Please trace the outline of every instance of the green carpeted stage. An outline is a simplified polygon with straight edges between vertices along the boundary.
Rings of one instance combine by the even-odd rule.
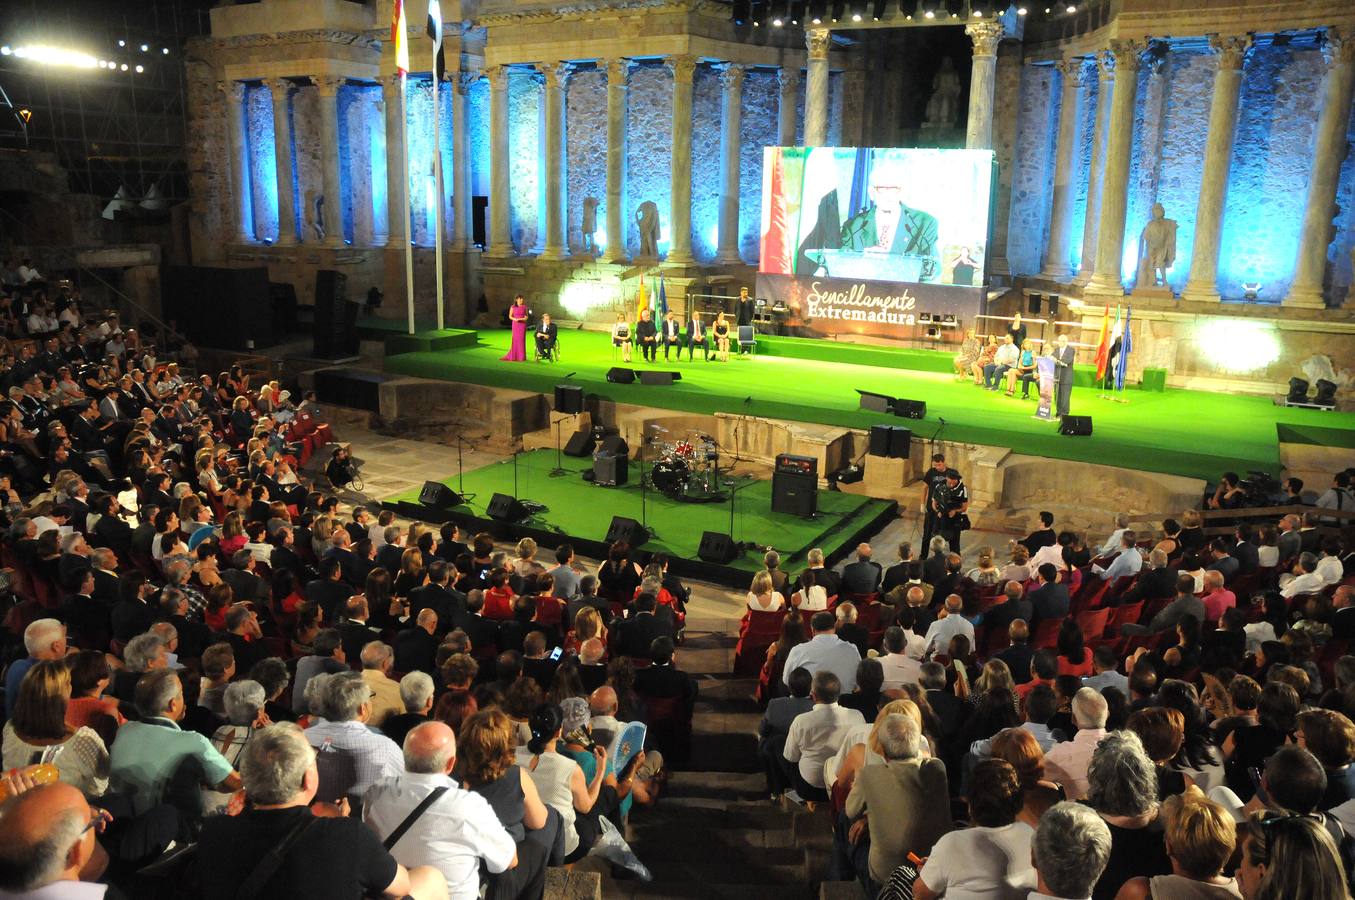
[[[512,459],[464,472],[464,489],[475,498],[462,505],[438,511],[420,505],[418,489],[384,499],[382,505],[423,521],[454,520],[475,528],[492,527],[508,540],[530,535],[547,548],[569,541],[584,555],[605,556],[604,541],[613,515],[642,520],[642,496],[639,462],[632,459],[628,483],[618,488],[598,486],[583,480],[580,473],[591,468],[592,459],[561,457],[567,476],[550,477],[556,458],[555,450],[535,450],[517,455],[516,484]],[[742,478],[734,498],[734,528],[730,530],[730,503],[691,503],[672,500],[650,488],[643,497],[646,519],[655,536],[641,548],[644,552],[670,552],[686,574],[737,587],[746,587],[751,574],[761,568],[761,553],[750,552],[725,565],[698,562],[697,552],[704,531],[731,534],[734,540],[779,549],[787,566],[802,567],[806,551],[819,546],[832,558],[840,558],[895,515],[896,503],[837,492],[819,491],[817,517],[810,519],[770,512],[771,482]],[[485,508],[496,492],[545,505],[547,509],[517,524],[489,523]],[[459,480],[453,475],[443,482],[459,492]]]
[[[670,386],[608,384],[605,373],[620,364],[606,333],[576,330],[561,332],[559,363],[503,363],[510,339],[507,330],[481,331],[475,344],[458,334],[457,348],[388,354],[386,372],[548,393],[570,372],[571,382],[616,401],[693,413],[736,412],[771,418],[862,428],[881,422],[912,425],[915,435],[929,439],[945,418],[944,439],[1011,448],[1020,453],[1209,479],[1226,470],[1280,472],[1280,440],[1355,448],[1355,414],[1276,407],[1269,398],[1171,389],[1159,392],[1129,388],[1122,395],[1126,402],[1098,398],[1089,367],[1079,367],[1071,413],[1093,416],[1094,434],[1089,437],[1060,436],[1055,422],[1033,419],[1035,403],[988,392],[950,376],[950,352],[885,348],[822,340],[760,336],[756,356],[704,363],[699,352],[695,361],[646,363],[635,353],[630,367],[680,370],[683,379]],[[860,409],[856,388],[928,403],[926,421],[911,422]]]

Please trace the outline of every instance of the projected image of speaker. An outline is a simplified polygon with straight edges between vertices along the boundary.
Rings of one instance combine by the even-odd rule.
[[[554,411],[559,414],[578,414],[584,412],[584,395],[583,388],[575,385],[556,385],[554,391]]]
[[[639,547],[649,540],[649,532],[641,523],[634,519],[620,516],[613,516],[605,540],[609,545],[619,541],[624,541],[631,547]]]
[[[442,509],[453,507],[462,504],[462,497],[446,485],[435,481],[425,481],[419,496],[419,503],[424,506]]]
[[[925,401],[910,400],[899,398],[893,401],[893,411],[895,415],[904,418],[920,420],[925,418],[927,406]]]
[[[734,560],[738,554],[735,543],[730,535],[718,532],[704,531],[698,549],[698,558],[704,561],[722,564],[726,564]]]
[[[621,367],[611,367],[606,374],[606,380],[611,383],[626,384],[630,384],[634,382],[636,378],[636,372],[632,369]]]
[[[1087,416],[1066,415],[1062,417],[1059,429],[1059,434],[1073,436],[1089,436],[1093,433],[1092,422],[1092,417]]]
[[[528,517],[529,512],[519,500],[506,494],[494,493],[487,507],[487,516],[497,521],[516,522]]]

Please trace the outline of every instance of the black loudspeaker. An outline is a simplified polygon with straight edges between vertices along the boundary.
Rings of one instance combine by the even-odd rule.
[[[638,521],[630,518],[619,516],[613,516],[605,540],[609,545],[618,541],[624,541],[631,547],[638,547],[647,542],[649,538],[648,530]]]
[[[869,433],[869,454],[873,456],[885,457],[889,456],[890,440],[893,426],[887,425],[871,425]]]
[[[267,268],[224,268],[189,266],[165,266],[162,272],[162,317],[167,321],[174,321],[178,330],[199,346],[242,351],[269,346],[275,343],[273,293]]]
[[[463,499],[454,491],[446,485],[436,481],[426,481],[419,495],[419,504],[439,508],[448,508],[459,505]]]
[[[561,414],[578,414],[584,412],[584,393],[582,387],[571,385],[556,385],[555,390],[555,396],[554,400],[555,412]]]
[[[606,486],[622,486],[628,482],[628,466],[629,458],[627,452],[615,455],[598,455],[594,457],[593,471],[595,483]]]
[[[892,412],[893,398],[882,394],[855,389],[860,396],[859,400],[860,408],[870,411],[884,413]]]
[[[357,355],[359,347],[356,331],[357,304],[348,302],[347,275],[334,270],[322,269],[316,271],[314,316],[313,353],[318,358],[337,358]]]
[[[926,417],[926,402],[899,398],[894,400],[893,411],[896,416],[920,420]]]
[[[1089,436],[1093,433],[1092,420],[1091,416],[1066,415],[1062,417],[1059,429],[1059,434],[1074,436]]]
[[[672,371],[656,371],[642,370],[637,373],[641,383],[648,385],[670,385],[681,379],[681,373]]]
[[[618,433],[611,433],[603,436],[598,447],[598,452],[601,453],[615,455],[623,455],[628,454],[628,444]]]
[[[703,561],[726,564],[735,559],[737,555],[735,544],[732,538],[727,534],[716,532],[704,531],[698,549],[698,557]]]
[[[578,431],[571,435],[563,449],[564,455],[572,457],[586,457],[592,454],[595,444],[591,431]]]
[[[621,384],[630,384],[634,382],[636,377],[635,370],[621,367],[611,367],[606,374],[606,379],[608,382]]]
[[[525,518],[530,514],[519,500],[508,495],[499,493],[494,493],[487,507],[487,514],[491,519],[510,522],[515,522]]]
[[[802,517],[809,517],[815,515],[817,508],[817,477],[810,474],[777,472],[773,475],[771,508],[773,512],[789,514]]]
[[[1028,295],[1028,313],[1034,315],[1040,315],[1042,303],[1042,294],[1033,292]]]
[[[1048,312],[1051,318],[1056,317],[1058,313],[1059,299],[1059,295],[1050,295],[1048,299],[1049,301]]]
[[[486,195],[474,195],[472,199],[472,240],[474,244],[483,247],[487,246],[487,226],[489,199]]]
[[[892,458],[908,458],[911,448],[911,430],[900,426],[882,425],[875,425],[870,428],[869,455]]]

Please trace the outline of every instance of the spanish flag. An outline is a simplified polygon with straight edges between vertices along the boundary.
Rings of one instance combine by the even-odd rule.
[[[407,37],[407,24],[403,0],[393,0],[393,13],[391,29],[393,46],[395,51],[396,67],[398,74],[407,75],[410,67]]]
[[[1096,376],[1098,383],[1103,379],[1107,368],[1110,344],[1110,328],[1109,311],[1107,302],[1103,315],[1103,319],[1099,334],[1095,357],[1096,371]]]
[[[637,322],[641,312],[645,310],[649,309],[649,303],[644,281],[643,271],[640,275],[638,293],[637,297],[638,301],[637,306]]]

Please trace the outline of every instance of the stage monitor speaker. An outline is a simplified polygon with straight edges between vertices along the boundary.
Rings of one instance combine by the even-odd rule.
[[[889,456],[890,439],[893,426],[889,425],[871,425],[869,433],[869,455],[883,457]]]
[[[600,441],[598,447],[598,452],[603,454],[618,455],[628,454],[628,445],[624,438],[616,433],[608,433],[603,436]]]
[[[529,512],[518,499],[502,493],[494,493],[487,507],[487,514],[491,519],[508,522],[516,522],[528,517]]]
[[[784,513],[801,517],[809,517],[815,515],[817,508],[817,478],[813,475],[776,472],[773,476],[771,508],[773,512]]]
[[[435,481],[425,481],[418,500],[421,505],[439,508],[450,508],[461,504],[463,498],[446,485]]]
[[[670,385],[681,379],[681,373],[673,371],[659,371],[641,370],[637,373],[641,383],[648,385]]]
[[[632,369],[621,367],[611,367],[606,374],[606,380],[611,383],[626,384],[630,384],[634,382],[636,377],[636,372]]]
[[[874,412],[887,413],[892,412],[893,398],[882,394],[855,389],[860,396],[860,408]]]
[[[899,398],[893,401],[893,411],[896,416],[919,420],[924,419],[926,415],[926,402]]]
[[[870,428],[869,449],[870,455],[882,457],[903,459],[910,455],[912,434],[910,429],[901,426],[883,425],[875,425]]]
[[[554,399],[555,412],[559,414],[578,414],[584,411],[584,395],[583,388],[575,385],[556,385]]]
[[[564,455],[572,457],[586,457],[591,455],[596,443],[590,431],[577,431],[570,436],[562,451]]]
[[[635,519],[614,515],[604,541],[609,545],[619,541],[624,541],[632,548],[640,546],[647,542],[649,538],[648,529]]]
[[[1091,416],[1066,415],[1062,417],[1059,429],[1060,434],[1072,436],[1089,436],[1093,433],[1092,420]]]
[[[734,540],[727,534],[709,531],[704,531],[698,549],[698,558],[704,561],[722,564],[728,564],[736,558],[737,552]]]
[[[1034,315],[1040,315],[1042,303],[1042,294],[1033,292],[1028,295],[1028,313]]]
[[[614,455],[599,454],[594,457],[593,469],[594,483],[605,486],[621,486],[626,484],[628,480],[628,467],[629,459],[628,452]]]

